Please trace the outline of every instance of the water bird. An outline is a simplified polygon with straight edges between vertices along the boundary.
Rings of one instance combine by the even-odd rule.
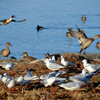
[[[1,55],[4,57],[8,57],[10,53],[9,46],[8,48],[9,45],[12,46],[8,41],[6,44],[6,49],[4,49],[1,51]]]
[[[44,29],[45,28],[39,25],[37,25],[37,31],[42,30],[40,29]]]
[[[2,81],[3,76],[0,74],[0,81]]]
[[[45,59],[44,61],[46,64],[47,68],[53,71],[58,70],[62,68],[64,68],[64,66],[62,66],[54,62],[50,62],[49,59]]]
[[[23,52],[23,54],[21,54],[25,56],[22,57],[23,61],[29,62],[33,61],[38,59],[31,56],[30,55],[29,57],[27,52]]]
[[[55,77],[49,77],[51,78],[43,79],[40,81],[43,85],[44,84],[45,87],[52,86],[52,85],[55,81],[56,80]]]
[[[9,88],[6,90],[13,88],[15,85],[15,81],[12,79],[13,80],[9,80],[6,84],[6,86]]]
[[[83,32],[79,32],[75,31],[71,28],[68,28],[68,29],[72,36],[78,39],[81,46],[80,51],[80,53],[85,49],[89,47],[92,42],[97,38],[100,38],[100,35],[97,35],[92,38],[88,38],[85,34],[85,32],[83,35]]]
[[[0,20],[0,22],[2,22],[0,25],[1,26],[2,25],[6,25],[10,23],[11,22],[23,22],[27,20],[25,19],[18,21],[17,21],[13,19],[15,16],[16,15],[12,15],[10,18],[6,19]]]
[[[2,79],[2,81],[5,85],[10,79],[11,81],[11,77],[6,74],[8,73],[4,73]]]
[[[90,73],[95,72],[100,70],[100,65],[94,65],[86,62],[88,61],[85,59],[83,60],[82,60],[84,68],[88,70]]]
[[[61,64],[64,66],[69,66],[73,65],[73,63],[66,61],[62,55],[61,57]]]
[[[57,85],[68,90],[76,90],[80,88],[82,86],[83,82],[75,80],[77,81],[74,82],[62,83],[59,85]]]
[[[85,24],[86,18],[86,16],[84,14],[81,18],[81,19]]]
[[[58,77],[62,75],[63,74],[68,73],[65,71],[54,71],[56,72],[51,72],[45,75],[41,75],[40,78],[41,79],[46,79],[52,77]]]
[[[71,35],[68,31],[66,34],[67,37],[68,35],[69,39],[71,39]]]
[[[100,41],[96,43],[96,46],[99,51],[100,49]]]

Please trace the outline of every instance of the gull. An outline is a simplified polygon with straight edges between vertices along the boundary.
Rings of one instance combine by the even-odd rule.
[[[52,86],[52,85],[55,81],[55,77],[49,77],[51,78],[43,79],[40,81],[43,85],[44,84],[45,87]]]
[[[5,85],[10,79],[11,81],[11,77],[6,74],[8,73],[4,73],[2,79],[2,81]]]
[[[13,63],[9,63],[5,65],[5,69],[8,70],[10,70],[14,68],[14,64]]]
[[[68,73],[65,71],[57,71],[55,72],[51,72],[45,75],[41,75],[40,78],[41,79],[46,79],[52,77],[56,77],[54,76],[58,77],[62,75],[63,74]]]
[[[21,84],[22,80],[23,82],[24,77],[22,76],[18,76],[20,77],[17,77],[13,79],[15,82],[15,84]]]
[[[80,88],[82,86],[83,82],[79,81],[75,80],[77,81],[65,83],[62,83],[59,85],[57,85],[68,90],[76,90]]]
[[[12,78],[12,80],[9,80],[6,84],[6,86],[9,88],[7,89],[12,88],[15,86],[15,82]]]
[[[0,73],[0,81],[2,81],[2,77],[3,77]]]
[[[30,71],[27,71],[27,73],[24,77],[22,82],[20,83],[23,85],[24,85],[38,79],[40,78],[36,75],[32,76]]]
[[[98,65],[94,65],[86,62],[88,61],[85,59],[83,60],[82,60],[84,68],[88,70],[90,73],[95,72],[100,70],[100,68],[96,68],[98,67]]]
[[[62,68],[64,68],[64,66],[62,66],[56,63],[52,62],[51,62],[47,59],[44,60],[44,61],[46,64],[47,68],[53,71],[58,70]]]
[[[66,61],[65,60],[63,56],[61,56],[61,64],[64,66],[69,66],[73,64],[73,63]]]

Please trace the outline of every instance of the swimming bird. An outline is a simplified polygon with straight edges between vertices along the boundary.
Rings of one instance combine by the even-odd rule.
[[[25,56],[22,57],[23,61],[29,62],[33,61],[38,59],[31,56],[30,55],[29,57],[27,52],[23,52],[23,54],[21,54]]]
[[[79,32],[75,31],[71,28],[68,28],[68,29],[72,36],[78,39],[81,46],[80,51],[80,53],[85,49],[89,47],[92,42],[97,38],[100,38],[100,35],[96,35],[96,36],[92,38],[88,38],[85,34],[85,32],[83,35],[83,32]]]
[[[61,56],[61,64],[64,66],[69,66],[73,65],[73,63],[66,61],[65,60],[63,56]]]
[[[11,22],[22,22],[26,21],[26,19],[18,21],[17,21],[13,19],[15,16],[16,15],[12,15],[10,18],[6,19],[0,20],[0,22],[2,22],[0,25],[0,26],[3,25],[9,24]]]
[[[81,19],[84,23],[86,20],[86,16],[84,14],[81,18]]]
[[[62,66],[54,62],[50,62],[49,59],[45,59],[44,61],[46,64],[47,68],[53,71],[58,70],[62,68],[64,68],[64,66]]]
[[[44,29],[45,28],[39,25],[37,25],[37,31],[42,30],[40,29]]]
[[[6,44],[6,49],[4,49],[1,51],[1,55],[4,57],[8,57],[10,53],[10,51],[8,47],[9,45],[12,46],[8,41]]]

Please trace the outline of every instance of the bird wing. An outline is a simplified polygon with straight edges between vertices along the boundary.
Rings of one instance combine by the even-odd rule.
[[[12,19],[11,21],[14,22],[23,22],[27,20],[25,19],[18,21]]]
[[[2,19],[4,20],[0,20],[0,22],[4,22],[8,19]]]
[[[79,40],[80,45],[84,44],[83,43],[87,38],[82,32],[78,32],[73,30],[72,28],[68,28],[69,32],[70,34],[71,32],[71,35]]]

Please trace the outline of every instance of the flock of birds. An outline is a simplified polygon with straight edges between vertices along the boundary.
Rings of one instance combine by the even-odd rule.
[[[59,77],[63,74],[68,73],[65,71],[58,71],[59,69],[67,67],[73,65],[73,63],[71,62],[65,61],[64,57],[62,55],[61,58],[61,65],[57,64],[56,61],[55,56],[50,57],[46,58],[43,60],[49,70],[53,71],[45,75],[41,75],[40,77],[36,75],[34,76],[32,76],[31,71],[28,70],[26,74],[27,75],[17,77],[13,79],[6,73],[5,72],[2,76],[0,73],[0,81],[1,81],[9,88],[13,88],[17,85],[24,85],[29,83],[35,80],[39,79],[42,81],[40,81],[45,87],[52,86],[54,84],[59,86],[68,90],[76,90],[80,88],[84,83],[88,84],[88,81],[96,74],[100,71],[100,65],[94,65],[86,62],[88,61],[85,59],[82,61],[83,63],[84,68],[80,74],[73,76],[72,76],[65,78],[63,78]],[[82,30],[77,27],[78,31],[73,30],[72,28],[68,28],[69,32],[68,31],[67,36],[71,37],[72,36],[78,39],[81,46],[80,51],[80,53],[85,49],[89,47],[92,42],[97,38],[100,38],[100,35],[96,35],[96,36],[92,38],[88,38],[83,30]],[[5,25],[10,23],[11,22],[22,22],[26,21],[26,19],[18,21],[12,19],[16,16],[12,15],[10,18],[2,20],[0,20],[0,22],[3,22],[0,25]],[[11,45],[8,41],[6,44],[6,48],[1,51],[1,55],[4,57],[8,57],[10,53],[10,51],[8,47],[10,45],[11,47]],[[32,60],[36,60],[38,58],[34,58],[30,56],[28,56],[27,52],[25,52],[21,55],[24,55],[23,60],[32,61]],[[14,67],[13,63],[9,63],[3,66],[6,70],[12,70]],[[37,30],[43,29],[44,27],[37,25]],[[86,19],[85,15],[82,15],[84,16],[80,19],[83,20],[84,23]],[[68,80],[73,81],[71,82],[67,82]]]
[[[69,62],[64,59],[64,56],[61,55],[61,65],[57,64],[56,61],[54,54],[53,56],[49,56],[49,57],[42,60],[45,64],[48,69],[52,71],[53,72],[47,73],[49,74],[39,76],[37,75],[32,76],[31,71],[27,70],[27,71],[26,75],[22,76],[22,75],[18,77],[12,79],[9,75],[6,74],[8,73],[4,73],[2,76],[0,73],[0,81],[1,81],[6,85],[9,90],[9,88],[11,89],[15,87],[17,85],[22,85],[20,86],[24,85],[29,84],[29,83],[34,81],[35,80],[40,79],[40,83],[41,83],[46,87],[54,85],[58,85],[58,86],[68,90],[76,90],[80,88],[85,84],[89,85],[88,84],[88,81],[96,74],[100,71],[100,65],[96,65],[88,63],[86,59],[84,59],[82,60],[84,68],[82,71],[83,72],[74,76],[70,76],[65,78],[59,77],[62,75],[68,72],[66,71],[60,71],[58,70],[66,67],[72,66],[74,64],[71,62]],[[11,63],[9,63],[5,65],[5,69],[8,70],[12,70],[14,67],[15,66]],[[67,82],[70,80],[72,82]]]

